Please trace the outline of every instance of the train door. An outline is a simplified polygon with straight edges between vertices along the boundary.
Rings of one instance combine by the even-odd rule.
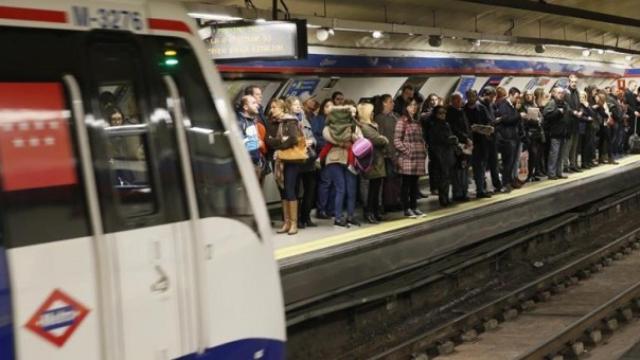
[[[105,282],[107,298],[115,317],[106,321],[114,321],[113,349],[117,359],[169,359],[195,352],[197,345],[197,312],[191,243],[192,232],[187,225],[187,210],[173,133],[168,126],[170,122],[165,103],[153,95],[153,88],[158,85],[145,66],[145,58],[139,40],[130,35],[97,33],[89,36],[86,43],[87,70],[82,85],[87,115],[85,123],[88,130],[100,215],[104,230],[104,251],[99,252],[100,262],[105,264],[109,279]]]
[[[284,316],[278,266],[274,259],[271,243],[263,236],[269,236],[271,229],[255,172],[257,164],[253,164],[241,142],[231,140],[238,130],[234,125],[224,126],[218,110],[230,113],[223,96],[224,88],[206,80],[200,67],[197,55],[185,40],[172,38],[150,37],[146,39],[148,53],[152,56],[151,67],[163,75],[163,90],[178,132],[184,131],[185,158],[190,159],[190,164],[184,170],[188,175],[184,181],[194,184],[195,209],[191,212],[197,214],[196,232],[204,250],[203,279],[202,287],[208,307],[202,311],[205,323],[218,325],[209,329],[207,340],[215,356],[227,358],[279,359],[283,357],[285,333]]]

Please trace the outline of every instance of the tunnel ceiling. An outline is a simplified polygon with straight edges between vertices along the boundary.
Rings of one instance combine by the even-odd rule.
[[[617,24],[549,13],[517,9],[509,7],[483,4],[477,2],[493,3],[492,0],[483,1],[439,0],[348,0],[284,0],[292,17],[306,17],[310,23],[319,18],[364,21],[375,23],[391,23],[451,30],[469,33],[522,38],[523,42],[541,39],[573,42],[578,43],[588,43],[590,48],[612,47],[635,52],[640,52],[640,27]],[[590,0],[545,0],[546,4],[562,6],[632,19],[638,25],[640,17],[640,3],[636,0],[618,0],[614,1]],[[272,0],[249,0],[194,1],[186,0],[190,4],[208,4],[241,9],[243,14],[255,13],[257,18],[270,15]],[[362,34],[349,34],[333,39],[326,45],[347,46],[350,41],[352,46],[361,46],[365,43],[369,46],[376,43],[382,48],[390,47],[383,39],[365,40]],[[404,48],[414,42],[417,50],[422,50],[421,44],[426,42],[413,39],[400,39],[396,38],[391,47],[398,48],[397,43],[402,43]],[[445,51],[451,51],[464,45],[449,44]],[[576,56],[576,51],[567,51],[564,56]],[[538,6],[539,1],[529,1],[529,5]],[[522,50],[523,56],[529,52]],[[313,44],[314,40],[310,35],[310,40]],[[518,3],[514,1],[506,3]]]

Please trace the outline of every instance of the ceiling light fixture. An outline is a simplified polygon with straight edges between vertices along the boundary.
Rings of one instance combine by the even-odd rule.
[[[591,55],[591,51],[588,49],[584,49],[582,52],[582,56],[585,57],[589,57]]]
[[[383,33],[380,31],[377,30],[372,32],[372,37],[376,39],[382,38],[383,37]]]
[[[204,13],[187,13],[190,17],[208,20],[219,21],[231,21],[240,20],[243,18],[237,17],[236,17],[224,14]]]
[[[322,42],[326,41],[329,37],[330,35],[329,31],[325,28],[320,28],[316,30],[316,39]]]

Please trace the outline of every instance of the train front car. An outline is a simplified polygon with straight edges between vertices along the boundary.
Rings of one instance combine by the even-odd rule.
[[[0,300],[0,359],[191,359],[228,358],[277,359],[284,358],[285,322],[278,268],[274,259],[267,211],[222,84],[186,11],[174,2],[150,1],[91,2],[9,0],[0,5],[0,41],[7,46],[0,69],[0,171],[1,175]]]

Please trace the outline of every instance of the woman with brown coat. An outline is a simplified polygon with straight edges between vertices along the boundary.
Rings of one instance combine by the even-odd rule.
[[[402,179],[401,198],[405,216],[413,218],[425,215],[417,207],[417,201],[419,192],[418,183],[419,177],[426,174],[425,165],[427,154],[421,126],[420,122],[416,118],[417,108],[417,104],[415,100],[411,100],[403,110],[404,112],[396,125],[394,137],[394,146],[398,152],[397,167],[397,172],[402,175]]]
[[[297,145],[299,137],[304,137],[297,119],[286,105],[285,101],[279,99],[272,101],[270,109],[270,118],[266,141],[270,149],[276,151],[275,156],[275,173],[279,188],[282,201],[282,206],[284,218],[284,223],[282,227],[277,233],[287,233],[291,235],[297,234],[298,228],[297,220],[298,218],[298,203],[296,189],[301,162],[287,162],[277,158],[277,151],[288,149],[292,148]]]
[[[383,178],[386,176],[386,170],[384,154],[385,147],[390,142],[386,137],[380,134],[378,124],[373,121],[373,105],[368,103],[358,104],[358,124],[364,137],[372,142],[373,148],[373,157],[371,166],[369,170],[363,173],[363,177],[369,180],[367,203],[365,209],[365,220],[369,223],[376,224],[383,219],[380,215],[380,198]]]

